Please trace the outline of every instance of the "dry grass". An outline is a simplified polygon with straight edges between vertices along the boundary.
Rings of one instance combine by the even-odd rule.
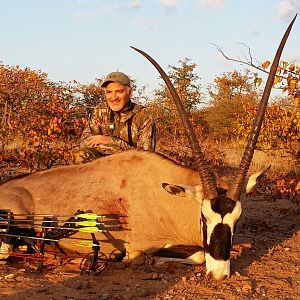
[[[255,150],[253,158],[249,172],[254,173],[261,170],[266,168],[271,164],[271,168],[270,172],[274,174],[286,174],[292,172],[296,174],[300,174],[300,168],[299,163],[295,157],[290,154],[286,152],[281,152],[269,150],[270,151],[263,151]],[[224,155],[223,160],[230,166],[234,167],[238,167],[244,150],[244,146],[236,142],[231,142],[224,144],[219,144],[219,149]]]
[[[285,175],[291,173],[296,175],[300,175],[300,170],[299,157],[298,159],[294,156],[281,150],[280,152],[274,150],[262,151],[256,150],[250,167],[249,173],[252,174],[263,170],[271,165],[271,170],[267,173],[270,175]],[[214,166],[219,165],[219,167],[225,167],[225,170],[230,169],[236,169],[239,165],[245,148],[244,144],[237,142],[226,142],[219,143],[209,140],[207,140],[200,144],[203,152],[204,152],[206,159],[210,161]],[[190,148],[186,145],[180,145],[176,144],[171,147],[166,143],[159,143],[156,151],[181,165],[192,167],[194,164],[194,158]]]

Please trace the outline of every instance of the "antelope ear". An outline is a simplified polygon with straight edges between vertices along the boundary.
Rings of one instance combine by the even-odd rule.
[[[254,174],[249,177],[246,183],[246,194],[252,192],[255,187],[257,184],[265,174],[271,168],[271,164],[269,167],[264,170]]]
[[[169,193],[175,196],[191,198],[192,199],[197,200],[197,193],[198,193],[203,190],[202,189],[200,186],[196,186],[178,185],[170,184],[166,183],[162,183],[162,187]]]

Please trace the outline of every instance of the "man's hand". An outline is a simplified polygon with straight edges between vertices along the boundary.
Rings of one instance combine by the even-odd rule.
[[[112,142],[112,137],[103,135],[94,135],[88,138],[87,138],[85,142],[88,147],[96,147],[100,145],[100,144],[104,145],[108,144]]]

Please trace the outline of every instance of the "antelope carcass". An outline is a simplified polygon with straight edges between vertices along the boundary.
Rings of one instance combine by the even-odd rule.
[[[205,161],[191,124],[175,89],[161,67],[146,53],[138,49],[134,48],[148,59],[158,70],[165,81],[174,99],[188,135],[195,158],[195,170],[180,166],[154,153],[131,151],[103,158],[85,165],[64,167],[42,172],[8,182],[0,186],[0,209],[8,209],[15,213],[36,214],[44,213],[59,214],[72,214],[78,210],[91,210],[96,213],[106,214],[117,214],[122,216],[120,226],[108,236],[109,243],[103,243],[101,248],[109,246],[110,250],[117,249],[123,253],[125,249],[130,258],[140,252],[155,253],[168,244],[197,246],[198,253],[191,258],[197,263],[206,262],[207,274],[211,274],[216,280],[224,279],[230,275],[230,251],[235,225],[241,214],[241,204],[240,200],[246,181],[246,177],[260,130],[265,110],[281,53],[295,19],[294,18],[287,30],[276,53],[255,121],[239,169],[233,182],[228,191],[218,187],[210,167]],[[174,195],[191,198],[181,202]],[[71,248],[75,246],[65,244],[64,248]],[[201,255],[200,247],[204,248],[204,255]]]

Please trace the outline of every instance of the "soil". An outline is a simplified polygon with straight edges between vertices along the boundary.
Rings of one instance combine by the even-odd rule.
[[[174,263],[154,264],[150,257],[145,265],[128,267],[122,263],[111,262],[104,271],[98,274],[80,275],[79,265],[72,262],[63,262],[57,259],[50,259],[45,262],[42,273],[38,273],[36,269],[37,263],[31,260],[11,258],[4,264],[0,265],[0,299],[32,299],[73,300],[86,299],[205,299],[300,299],[300,214],[299,201],[288,199],[273,199],[268,197],[261,196],[243,199],[243,214],[238,226],[231,255],[232,259],[231,270],[232,275],[229,279],[219,282],[214,281],[205,275],[205,266],[191,266]]]

